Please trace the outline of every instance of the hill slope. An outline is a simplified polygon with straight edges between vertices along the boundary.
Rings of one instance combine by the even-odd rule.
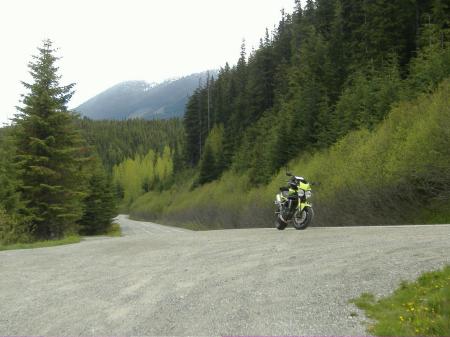
[[[292,172],[322,184],[314,186],[313,201],[316,216],[313,222],[313,226],[335,226],[418,223],[449,223],[450,217],[450,109],[449,103],[450,83],[449,77],[432,94],[424,94],[413,100],[398,103],[373,132],[366,129],[352,131],[328,149],[311,155],[299,156],[288,164]],[[173,189],[161,192],[152,191],[138,198],[130,207],[131,217],[207,229],[272,226],[274,217],[273,199],[279,187],[287,184],[283,169],[266,185],[257,187],[251,183],[249,174],[240,175],[232,171],[226,172],[220,179],[195,189],[191,188],[194,178],[184,180]]]
[[[169,80],[158,84],[141,81],[129,81],[120,83],[106,90],[77,107],[75,110],[83,116],[96,120],[106,119],[115,120],[121,120],[137,118],[148,119],[165,119],[173,117],[178,117],[183,115],[185,106],[189,97],[199,85],[199,81],[206,81],[207,72],[191,74],[191,75],[174,80]],[[209,73],[213,75],[214,71]]]

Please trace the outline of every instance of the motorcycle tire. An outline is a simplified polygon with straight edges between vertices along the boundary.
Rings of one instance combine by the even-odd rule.
[[[312,208],[310,207],[305,207],[303,211],[301,211],[301,213],[305,212],[305,217],[302,216],[302,221],[300,222],[297,221],[298,217],[298,214],[296,214],[300,211],[298,209],[294,215],[293,224],[295,229],[299,230],[303,230],[307,228],[310,224],[314,216],[314,212]]]
[[[287,227],[287,223],[282,220],[278,214],[276,221],[275,220],[275,225],[278,230],[283,230]]]

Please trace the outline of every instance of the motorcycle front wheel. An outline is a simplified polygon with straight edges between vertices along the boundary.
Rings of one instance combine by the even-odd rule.
[[[312,208],[310,207],[306,207],[301,211],[298,209],[295,213],[293,219],[293,223],[294,227],[298,230],[303,230],[307,228],[310,224],[314,216],[314,212]]]

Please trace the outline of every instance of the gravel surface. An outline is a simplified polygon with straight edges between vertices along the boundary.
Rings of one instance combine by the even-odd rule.
[[[423,272],[439,268],[450,263],[450,225],[385,227],[313,228],[304,231],[265,229],[248,229],[195,232],[148,223],[132,221],[121,215],[119,219],[125,236],[118,238],[95,237],[77,244],[47,248],[0,252],[0,335],[68,335],[72,336],[111,335],[304,335],[366,335],[363,314],[348,301],[364,292],[371,292],[379,296],[389,294],[403,279],[412,280]]]

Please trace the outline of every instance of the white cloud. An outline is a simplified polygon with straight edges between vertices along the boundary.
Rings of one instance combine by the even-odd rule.
[[[17,0],[0,2],[0,41],[2,48],[0,55],[0,122],[4,122],[15,113],[14,107],[24,91],[19,81],[29,80],[27,64],[44,38],[51,38],[60,49],[62,59],[59,63],[64,83],[77,82],[76,93],[70,105],[75,106],[110,86],[122,81],[143,79],[152,82],[223,66],[227,61],[234,64],[238,58],[241,40],[245,37],[250,51],[264,34],[265,27],[271,29],[279,21],[281,8],[292,11],[294,0],[190,0],[80,0],[76,1],[58,0]]]

